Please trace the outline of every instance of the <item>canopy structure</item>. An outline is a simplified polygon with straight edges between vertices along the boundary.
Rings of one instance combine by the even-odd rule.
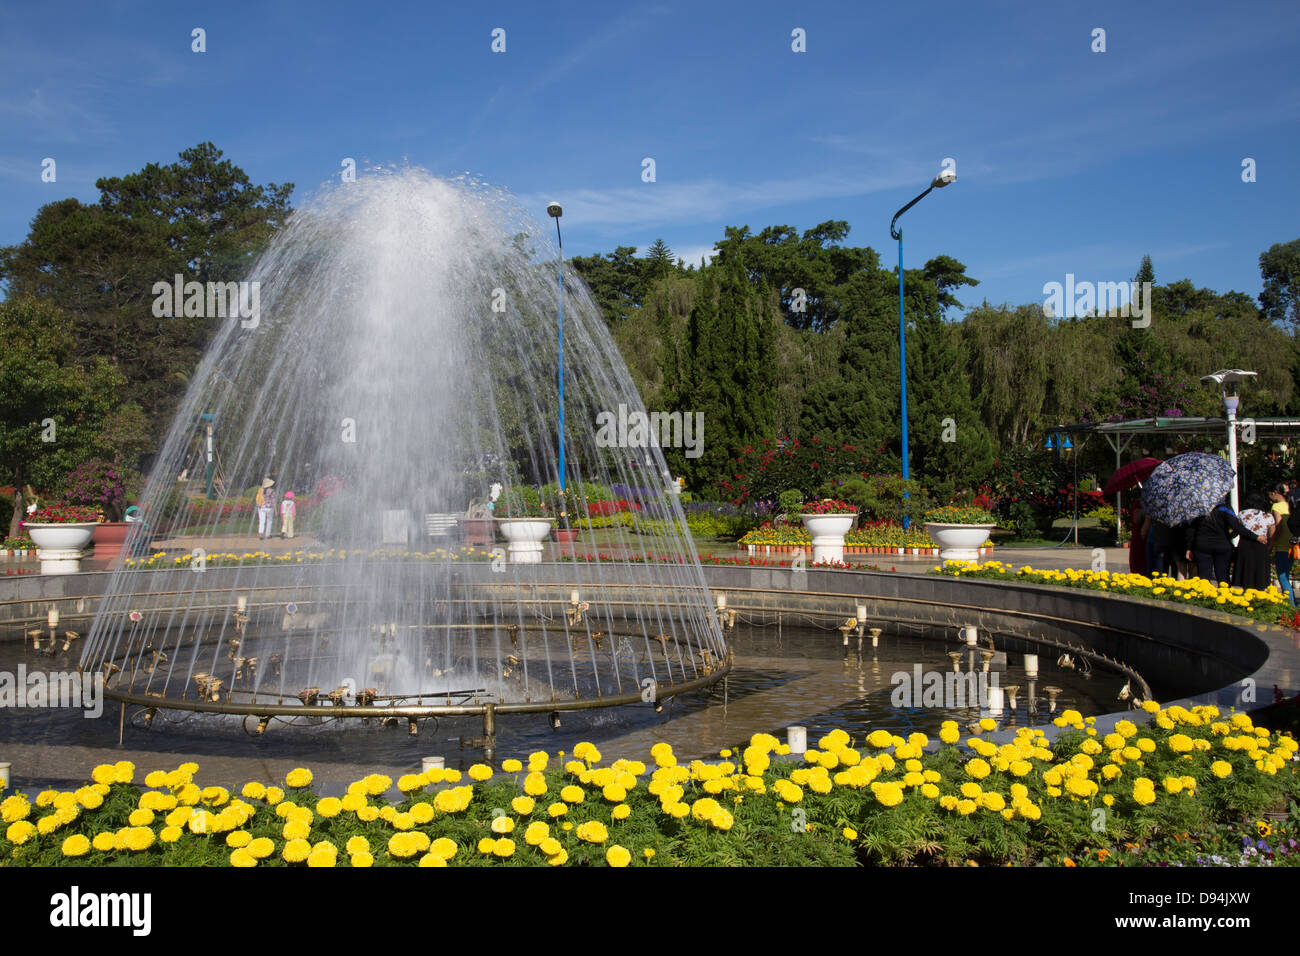
[[[1222,435],[1228,444],[1230,428],[1235,429],[1236,436],[1250,445],[1261,439],[1280,441],[1300,435],[1300,419],[1284,418],[1235,418],[1230,422],[1227,418],[1157,417],[1122,421],[1062,425],[1047,429],[1048,435],[1069,435],[1080,448],[1093,434],[1101,434],[1116,453],[1116,469],[1123,465],[1123,454],[1134,437],[1140,435]],[[1117,525],[1117,544],[1122,542],[1122,493],[1118,493],[1116,505]],[[1075,538],[1077,544],[1077,454],[1075,472]]]

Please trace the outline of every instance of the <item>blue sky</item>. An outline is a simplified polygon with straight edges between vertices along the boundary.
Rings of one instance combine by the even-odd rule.
[[[124,174],[209,139],[257,182],[295,182],[295,205],[337,174],[344,156],[364,164],[408,161],[444,176],[468,172],[513,192],[542,219],[547,198],[564,202],[565,253],[583,255],[664,238],[676,252],[698,260],[729,225],[810,227],[830,218],[849,221],[851,243],[875,247],[888,267],[897,260],[887,227],[892,214],[927,185],[946,157],[956,160],[957,183],[928,197],[903,218],[908,268],[941,253],[960,259],[982,284],[960,296],[965,303],[1042,301],[1046,281],[1129,279],[1149,252],[1159,283],[1189,277],[1199,286],[1259,294],[1258,257],[1268,246],[1300,237],[1298,20],[1296,3],[899,4],[828,3],[485,4],[265,2],[206,5],[111,2],[6,5],[0,12],[0,245],[20,242],[40,205],[69,196],[93,202],[97,177]],[[205,29],[207,53],[191,52],[191,29]],[[57,161],[57,182],[40,181],[43,158]],[[1255,159],[1257,182],[1242,182],[1242,160]],[[492,30],[505,29],[506,52],[492,53]],[[1095,28],[1105,29],[1106,52],[1091,52]],[[806,53],[791,50],[795,28],[806,31]],[[641,181],[645,157],[654,158],[656,182]]]

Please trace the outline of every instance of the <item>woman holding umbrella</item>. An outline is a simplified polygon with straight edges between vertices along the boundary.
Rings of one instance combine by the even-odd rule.
[[[1261,545],[1267,545],[1267,535],[1254,532],[1246,526],[1231,508],[1226,495],[1209,514],[1196,519],[1192,522],[1188,537],[1187,559],[1196,561],[1198,576],[1222,585],[1230,581],[1229,569],[1234,552],[1231,537],[1240,535],[1243,541],[1254,541]]]
[[[1160,464],[1150,474],[1143,485],[1142,504],[1148,516],[1173,528],[1188,522],[1193,523],[1182,551],[1190,562],[1195,557],[1202,577],[1226,583],[1232,552],[1231,535],[1238,534],[1255,537],[1225,502],[1235,482],[1235,473],[1229,464],[1219,456],[1200,453],[1183,453]]]

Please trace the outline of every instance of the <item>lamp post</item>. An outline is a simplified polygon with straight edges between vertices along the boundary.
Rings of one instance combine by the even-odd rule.
[[[1237,384],[1249,377],[1256,376],[1256,372],[1237,369],[1226,369],[1202,377],[1201,382],[1213,381],[1220,386],[1224,404],[1228,428],[1229,461],[1233,472],[1233,482],[1231,490],[1231,502],[1234,512],[1239,510],[1237,442],[1236,437],[1237,419],[1236,415],[1239,405],[1239,398],[1237,394]]]
[[[547,206],[548,215],[555,219],[557,232],[558,257],[557,266],[558,300],[558,386],[559,408],[558,431],[558,480],[562,503],[565,490],[565,434],[564,411],[564,369],[563,346],[563,311],[562,240],[559,221],[562,214],[562,206],[557,202],[551,201]]]
[[[936,188],[941,188],[955,181],[955,170],[945,167],[934,179],[929,187],[899,210],[894,216],[890,224],[891,237],[898,241],[899,315],[901,434],[902,456],[902,477],[905,483],[910,478],[907,400],[906,347],[904,308],[904,276],[902,258],[902,232],[897,226],[898,218]],[[903,519],[904,529],[910,526],[910,517],[905,512]],[[909,499],[910,495],[905,486],[904,499]]]

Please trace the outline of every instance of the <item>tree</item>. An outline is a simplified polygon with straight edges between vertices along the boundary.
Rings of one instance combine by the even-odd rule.
[[[922,270],[907,271],[905,278],[906,310],[914,330],[908,335],[909,429],[913,472],[943,501],[956,490],[977,484],[985,478],[994,460],[993,443],[978,414],[973,402],[958,330],[944,321],[942,310],[946,292],[928,277],[949,270],[931,260]]]
[[[748,276],[755,285],[766,285],[778,291],[785,320],[795,328],[822,331],[832,328],[839,319],[841,311],[840,298],[843,287],[853,275],[865,268],[875,255],[869,248],[855,248],[842,245],[850,229],[847,222],[834,220],[825,222],[801,234],[789,225],[770,227],[753,236],[747,227],[727,227],[725,238],[717,244],[719,264],[735,257],[743,262]]]
[[[51,304],[28,297],[0,302],[0,472],[15,486],[15,505],[9,535],[17,535],[24,513],[23,488],[30,484],[40,490],[58,487],[68,472],[87,458],[112,456],[111,440],[120,420],[115,421],[116,393],[124,378],[102,357],[86,365],[75,363],[71,320]]]
[[[1300,238],[1290,242],[1275,244],[1260,256],[1260,269],[1264,284],[1259,300],[1260,307],[1268,320],[1272,322],[1288,323],[1294,327],[1300,324]]]
[[[120,177],[99,179],[96,184],[101,193],[101,206],[105,211],[137,220],[159,223],[170,247],[179,252],[193,278],[201,282],[240,279],[276,230],[283,228],[290,213],[288,202],[293,184],[257,186],[211,142],[204,142],[179,154],[180,162],[163,167],[152,163],[139,172]]]
[[[41,207],[25,242],[0,250],[0,277],[8,283],[9,297],[36,296],[48,299],[72,317],[76,359],[83,363],[95,356],[112,356],[125,376],[123,397],[136,398],[149,417],[153,433],[159,434],[217,324],[211,318],[154,316],[154,283],[172,282],[175,275],[202,282],[239,280],[289,214],[288,197],[293,185],[255,186],[209,142],[180,153],[180,162],[165,166],[153,164],[125,177],[100,179],[101,201],[93,206],[70,198]]]
[[[664,242],[662,238],[657,238],[649,248],[644,258],[643,276],[645,281],[666,279],[675,268],[672,251]]]
[[[573,257],[569,263],[588,286],[607,323],[612,325],[626,318],[642,304],[644,260],[636,259],[636,247],[620,246],[612,253],[587,257]]]
[[[889,273],[880,269],[872,251],[869,266],[852,277],[842,289],[840,318],[836,329],[844,335],[842,345],[834,365],[820,367],[801,406],[800,433],[805,436],[818,435],[833,441],[852,444],[880,456],[890,445],[896,449],[900,433],[898,337],[896,293],[891,302]]]
[[[716,485],[727,477],[730,465],[742,448],[772,434],[775,420],[775,358],[772,323],[766,312],[763,295],[748,284],[742,261],[733,258],[724,264],[700,270],[696,295],[687,324],[687,359],[684,379],[674,391],[674,409],[685,414],[703,413],[705,436],[701,456],[691,459],[674,450],[669,457],[675,469],[684,473],[693,487]]]

